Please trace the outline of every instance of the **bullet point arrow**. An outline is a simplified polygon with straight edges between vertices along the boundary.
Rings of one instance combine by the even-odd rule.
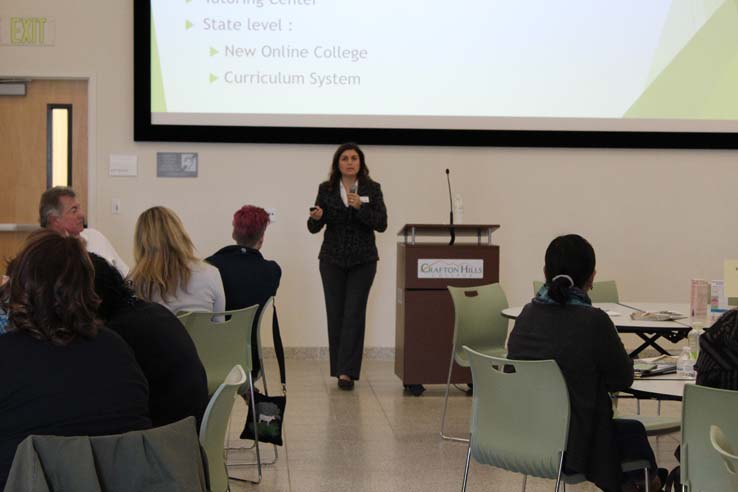
[[[210,47],[210,55],[211,57],[214,56],[220,52],[216,49],[212,47]]]
[[[193,27],[193,23],[192,23],[188,20],[186,20],[185,24],[185,28],[188,30]]]
[[[219,78],[215,75],[211,73],[210,72],[209,79],[210,83],[212,83],[218,79]]]

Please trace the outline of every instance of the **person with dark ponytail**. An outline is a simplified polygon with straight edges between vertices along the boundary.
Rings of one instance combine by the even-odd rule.
[[[595,253],[590,243],[580,235],[571,234],[555,238],[546,249],[544,270],[546,282],[531,303],[525,306],[517,320],[508,340],[508,358],[519,360],[556,360],[567,384],[571,407],[568,446],[564,463],[566,473],[581,473],[606,492],[620,492],[624,490],[644,490],[642,471],[624,475],[621,470],[622,461],[649,460],[651,470],[650,491],[659,491],[665,479],[665,470],[658,470],[644,427],[638,420],[613,419],[612,405],[609,393],[627,389],[633,382],[633,361],[629,358],[612,322],[605,312],[593,306],[586,292],[591,289],[595,274]]]

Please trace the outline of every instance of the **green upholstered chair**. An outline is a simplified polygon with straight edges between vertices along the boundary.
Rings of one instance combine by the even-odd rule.
[[[501,311],[509,306],[504,292],[499,283],[470,287],[448,287],[454,306],[455,317],[453,343],[451,351],[440,434],[443,439],[461,442],[469,442],[466,438],[450,436],[445,434],[445,426],[451,377],[454,362],[463,367],[469,367],[469,360],[461,346],[465,345],[485,354],[501,356],[505,354],[505,345],[508,329],[508,320],[501,315]]]
[[[471,457],[478,463],[491,465],[524,475],[523,492],[529,475],[541,478],[555,479],[558,492],[562,483],[577,483],[585,481],[584,475],[563,475],[564,454],[567,448],[570,414],[569,396],[564,378],[556,362],[552,360],[532,361],[520,361],[486,355],[464,347],[470,361],[474,387],[470,436],[463,481],[462,491],[466,491]],[[648,476],[648,461],[640,460],[622,464],[623,472],[644,469],[644,475]]]
[[[182,325],[186,327],[189,322],[190,316],[192,313],[187,311],[177,312],[176,316],[182,324]]]
[[[725,466],[725,470],[733,485],[732,491],[738,491],[738,456],[733,450],[733,448],[722,430],[719,426],[712,425],[710,428],[710,439],[713,447],[723,461]]]
[[[600,281],[593,283],[593,287],[588,294],[593,303],[619,303],[619,296],[617,286],[615,281]],[[544,283],[539,281],[533,281],[534,295],[536,295]]]
[[[681,481],[688,491],[724,492],[735,490],[732,476],[726,472],[725,463],[716,456],[710,437],[711,426],[718,426],[724,433],[724,442],[738,443],[738,427],[736,419],[738,412],[738,391],[724,390],[695,385],[685,385],[682,418],[681,455],[680,463]]]
[[[194,342],[196,349],[206,371],[209,395],[213,394],[230,373],[234,365],[240,365],[247,374],[247,385],[239,390],[243,392],[249,391],[249,401],[253,401],[253,395],[251,335],[253,327],[253,321],[259,305],[255,305],[246,308],[219,313],[193,312],[187,317],[185,327]],[[258,468],[258,480],[254,483],[260,483],[262,475],[262,464],[258,441],[254,441],[254,445],[256,452],[256,464]],[[256,413],[252,412],[255,426],[257,417]],[[252,463],[234,463],[234,465],[244,465]],[[213,321],[218,319],[224,319],[224,321]]]
[[[247,380],[246,374],[240,365],[236,365],[231,370],[222,383],[216,390],[210,400],[204,414],[199,435],[200,444],[205,451],[207,458],[211,492],[225,492],[229,490],[229,478],[226,465],[224,444],[236,393],[239,387],[243,385]]]
[[[266,394],[268,394],[267,381],[263,360],[264,361],[262,344],[261,340],[262,334],[264,328],[272,318],[274,303],[274,296],[270,296],[264,304],[257,320],[257,349],[260,365],[260,369],[256,379],[257,380],[261,379]]]
[[[258,374],[254,380],[254,384],[261,379],[264,390],[264,394],[269,396],[267,379],[264,365],[263,348],[261,340],[261,335],[268,323],[272,318],[275,297],[271,296],[266,301],[259,315],[256,326],[257,332],[257,352],[260,364],[259,365],[260,369]],[[272,444],[274,454],[273,459],[262,461],[262,464],[270,465],[276,463],[278,456],[278,448],[276,444]],[[250,446],[242,447],[228,447],[227,449],[230,451],[246,449],[252,449],[256,444],[256,440]],[[238,463],[230,462],[235,465],[252,465],[257,463],[247,462]],[[283,392],[286,392],[286,388],[282,388]]]
[[[219,313],[193,312],[188,315],[185,326],[193,341],[206,371],[208,382],[208,391],[211,396],[230,372],[234,365],[240,364],[249,375],[252,369],[251,334],[254,317],[258,308],[258,304],[247,308]],[[212,319],[217,316],[225,316],[227,321],[217,322]]]

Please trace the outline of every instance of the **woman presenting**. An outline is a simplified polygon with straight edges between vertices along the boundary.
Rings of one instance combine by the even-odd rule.
[[[387,216],[380,185],[370,178],[363,151],[356,144],[348,143],[339,146],[334,155],[328,180],[320,184],[315,204],[311,209],[307,225],[310,233],[316,233],[326,226],[323,243],[319,254],[320,270],[323,286],[327,313],[331,376],[338,378],[338,387],[346,391],[354,388],[354,381],[359,379],[363,349],[367,300],[376,271],[378,255],[373,231],[384,232],[387,226]]]

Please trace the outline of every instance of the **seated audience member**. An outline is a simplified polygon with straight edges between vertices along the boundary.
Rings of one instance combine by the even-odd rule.
[[[628,356],[612,322],[606,313],[592,306],[586,291],[590,289],[595,275],[595,254],[591,245],[579,235],[566,235],[553,239],[546,252],[544,269],[546,284],[532,301],[526,305],[517,319],[508,341],[508,358],[520,360],[556,360],[567,384],[571,407],[568,447],[564,467],[568,473],[582,473],[605,492],[616,492],[633,489],[638,478],[626,480],[621,470],[621,462],[647,458],[652,468],[651,491],[659,490],[665,475],[665,470],[659,472],[663,478],[656,476],[656,462],[641,422],[613,418],[612,404],[608,392],[626,390],[633,382],[633,362]],[[639,477],[643,487],[642,472],[634,472],[634,477]]]
[[[208,401],[207,376],[193,342],[180,321],[164,306],[137,299],[118,271],[104,259],[93,254],[91,256],[95,272],[95,290],[101,302],[97,312],[108,328],[118,333],[130,346],[149,383],[149,402],[150,416],[154,426],[166,425],[192,415],[198,420],[198,428]]]
[[[738,390],[738,311],[734,309],[723,314],[710,328],[706,330],[700,338],[700,352],[695,367],[697,374],[696,383],[700,385],[729,390]]]
[[[696,384],[720,389],[733,390],[738,390],[738,311],[733,309],[723,314],[714,324],[701,335],[699,340],[700,350],[698,358],[695,364],[696,375]],[[680,479],[680,465],[672,470],[668,477],[667,490],[682,490],[682,485]],[[677,462],[681,462],[681,450],[679,445],[674,452]]]
[[[77,237],[82,237],[86,243],[87,250],[104,258],[119,270],[124,277],[128,274],[129,268],[120,257],[113,246],[103,234],[95,229],[85,228],[85,215],[73,189],[68,187],[57,186],[46,191],[42,194],[39,207],[39,220],[41,227],[51,229],[61,234],[67,234]]]
[[[0,336],[6,332],[7,322],[8,317],[6,312],[0,306]],[[2,288],[8,280],[7,276],[3,275],[0,279],[0,297],[3,291]]]
[[[220,271],[226,298],[226,310],[240,309],[257,304],[260,306],[254,321],[254,326],[252,334],[253,376],[259,375],[260,365],[257,350],[257,324],[259,315],[268,298],[276,295],[281,276],[281,269],[276,262],[264,259],[260,251],[263,244],[265,231],[269,221],[269,215],[264,209],[247,204],[235,212],[233,219],[233,238],[237,244],[224,247],[206,260]],[[278,324],[275,310],[273,322]]]
[[[137,296],[143,300],[160,303],[176,314],[183,311],[198,312],[222,312],[225,308],[225,296],[220,275],[216,268],[198,259],[194,254],[194,246],[177,215],[168,208],[157,206],[144,211],[138,219],[135,229],[135,243],[134,254],[136,263],[129,276]]]
[[[0,374],[6,375],[0,385],[0,491],[4,488],[17,445],[30,434],[63,436],[115,434],[152,427],[148,415],[148,383],[130,348],[120,336],[103,326],[96,316],[99,301],[93,288],[94,272],[89,256],[78,238],[43,230],[31,235],[18,255],[8,266],[9,281],[4,287],[2,306],[9,314],[8,332],[0,337]]]

